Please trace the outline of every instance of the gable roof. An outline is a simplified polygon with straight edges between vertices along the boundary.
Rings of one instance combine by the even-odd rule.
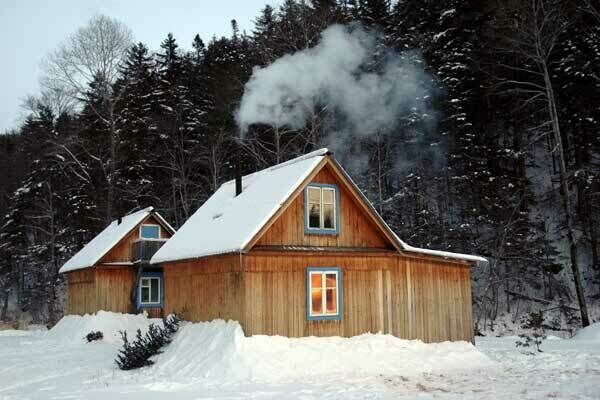
[[[322,149],[243,177],[241,194],[235,197],[235,179],[224,183],[181,227],[169,241],[162,246],[152,258],[150,262],[155,263],[196,258],[212,255],[242,251],[248,243],[286,201],[296,189],[324,159],[329,150]]]
[[[176,231],[156,212],[152,206],[124,216],[119,224],[117,220],[111,222],[108,226],[95,237],[80,250],[60,268],[59,273],[63,273],[93,266],[128,234],[147,217],[152,214],[156,217],[159,222],[172,233]]]
[[[328,149],[324,148],[305,155],[243,177],[242,182],[242,193],[235,197],[235,181],[231,180],[223,184],[154,255],[150,262],[154,264],[165,262],[199,258],[213,255],[247,251],[257,241],[260,236],[283,210],[285,205],[310,177],[314,175],[328,160],[334,165],[334,170],[349,187],[365,211],[397,250],[474,262],[487,260],[481,257],[412,247],[402,241],[379,215],[372,205],[339,164],[331,157]]]

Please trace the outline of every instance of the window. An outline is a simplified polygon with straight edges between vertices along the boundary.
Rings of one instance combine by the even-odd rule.
[[[334,267],[310,267],[307,271],[307,319],[312,320],[337,320],[341,319],[342,312],[341,301],[341,272],[340,268]]]
[[[322,233],[337,234],[339,231],[338,191],[337,186],[328,184],[311,184],[306,188],[305,197],[306,208],[305,215],[305,229],[307,233]]]
[[[144,272],[140,279],[138,295],[138,307],[162,307],[162,272]]]
[[[140,227],[140,238],[147,239],[159,239],[160,237],[160,227],[159,225],[149,224],[142,224]]]

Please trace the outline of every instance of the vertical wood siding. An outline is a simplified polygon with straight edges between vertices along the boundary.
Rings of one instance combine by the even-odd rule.
[[[245,291],[243,327],[247,335],[262,334],[297,337],[306,336],[352,336],[367,332],[379,332],[390,333],[402,338],[419,339],[429,342],[449,340],[472,340],[472,328],[470,278],[469,267],[457,263],[409,258],[393,255],[348,255],[323,254],[307,255],[290,253],[280,254],[257,253],[244,256]],[[306,316],[306,269],[310,266],[336,266],[342,268],[343,302],[343,315],[341,321],[307,321]]]
[[[164,288],[165,293],[164,310],[165,315],[175,312],[181,314],[185,319],[195,321],[206,321],[219,318],[226,319],[232,319],[240,321],[242,316],[242,307],[241,302],[243,291],[243,278],[240,266],[240,254],[218,256],[187,262],[169,263],[163,264]]]
[[[81,315],[94,313],[96,310],[95,274],[94,268],[87,268],[67,273],[67,296],[66,313],[73,315]]]
[[[123,268],[96,268],[96,286],[97,310],[101,310],[124,313],[130,313],[134,312],[134,306],[131,300],[132,291],[134,286],[135,275],[132,268],[125,267]]]
[[[67,289],[67,302],[66,313],[77,315],[91,314],[100,310],[124,313],[129,313],[133,312],[133,305],[130,298],[133,286],[134,274],[131,268],[124,267],[122,268],[88,268],[67,273],[68,288]]]
[[[354,200],[347,191],[337,180],[329,169],[330,167],[326,165],[315,177],[311,182],[320,183],[338,184],[340,189],[340,204],[336,205],[340,209],[339,235],[321,234],[304,234],[304,209],[305,205],[304,193],[300,192],[283,213],[271,226],[255,244],[259,246],[275,245],[318,246],[343,247],[361,247],[392,248],[384,237],[357,205]]]

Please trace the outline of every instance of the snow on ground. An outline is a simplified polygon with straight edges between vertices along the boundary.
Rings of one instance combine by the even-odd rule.
[[[423,373],[454,371],[489,366],[494,364],[470,344],[465,342],[430,344],[414,341],[403,340],[390,335],[379,335],[367,334],[349,338],[330,337],[326,338],[289,338],[278,336],[261,336],[245,337],[241,327],[237,322],[217,320],[210,323],[189,324],[182,327],[176,338],[166,351],[157,358],[155,372],[165,377],[177,375],[186,378],[203,377],[226,382],[243,380],[262,381],[289,381],[314,378],[321,379],[325,376],[356,377],[386,375],[401,375],[408,376]]]
[[[523,355],[515,349],[514,338],[477,338],[477,349],[465,342],[433,344],[402,340],[386,335],[363,335],[353,338],[310,338],[294,339],[259,336],[245,338],[238,323],[221,321],[184,325],[164,353],[158,356],[154,366],[135,371],[119,371],[113,362],[121,343],[110,338],[121,328],[133,333],[137,328],[144,329],[151,321],[142,317],[100,312],[97,316],[67,317],[49,332],[0,331],[0,399],[158,399],[167,397],[181,399],[424,399],[539,399],[543,398],[598,399],[600,391],[600,342],[597,336],[587,334],[572,340],[548,340],[542,346],[544,352],[534,356]],[[82,338],[89,330],[103,330],[108,339],[87,344]],[[588,331],[600,330],[597,325]]]
[[[153,323],[162,325],[162,319],[149,319],[143,314],[134,315],[100,311],[94,315],[87,315],[83,316],[71,315],[63,318],[48,332],[46,336],[51,339],[76,343],[82,342],[84,337],[89,333],[93,331],[101,331],[104,335],[104,341],[112,343],[122,344],[120,331],[127,331],[130,339],[134,336],[138,329],[145,332],[150,324]]]
[[[574,338],[574,339],[584,341],[594,341],[600,344],[600,322],[598,322],[593,324],[578,331]]]

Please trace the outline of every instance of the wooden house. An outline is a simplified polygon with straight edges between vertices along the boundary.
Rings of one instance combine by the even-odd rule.
[[[66,313],[83,315],[101,310],[126,313],[130,313],[145,309],[153,316],[161,315],[164,292],[162,286],[162,271],[149,265],[150,257],[176,232],[151,206],[114,221],[78,252],[61,267],[60,272],[67,274],[67,298]]]
[[[472,263],[486,260],[476,256],[415,248],[402,241],[383,220],[327,149],[323,149],[223,184],[152,257],[151,264],[162,272],[161,285],[164,289],[163,313],[178,312],[191,321],[206,321],[218,318],[240,321],[246,335],[264,334],[294,337],[311,336],[352,336],[367,332],[385,332],[404,338],[419,339],[429,342],[452,340],[473,340],[470,270]]]

